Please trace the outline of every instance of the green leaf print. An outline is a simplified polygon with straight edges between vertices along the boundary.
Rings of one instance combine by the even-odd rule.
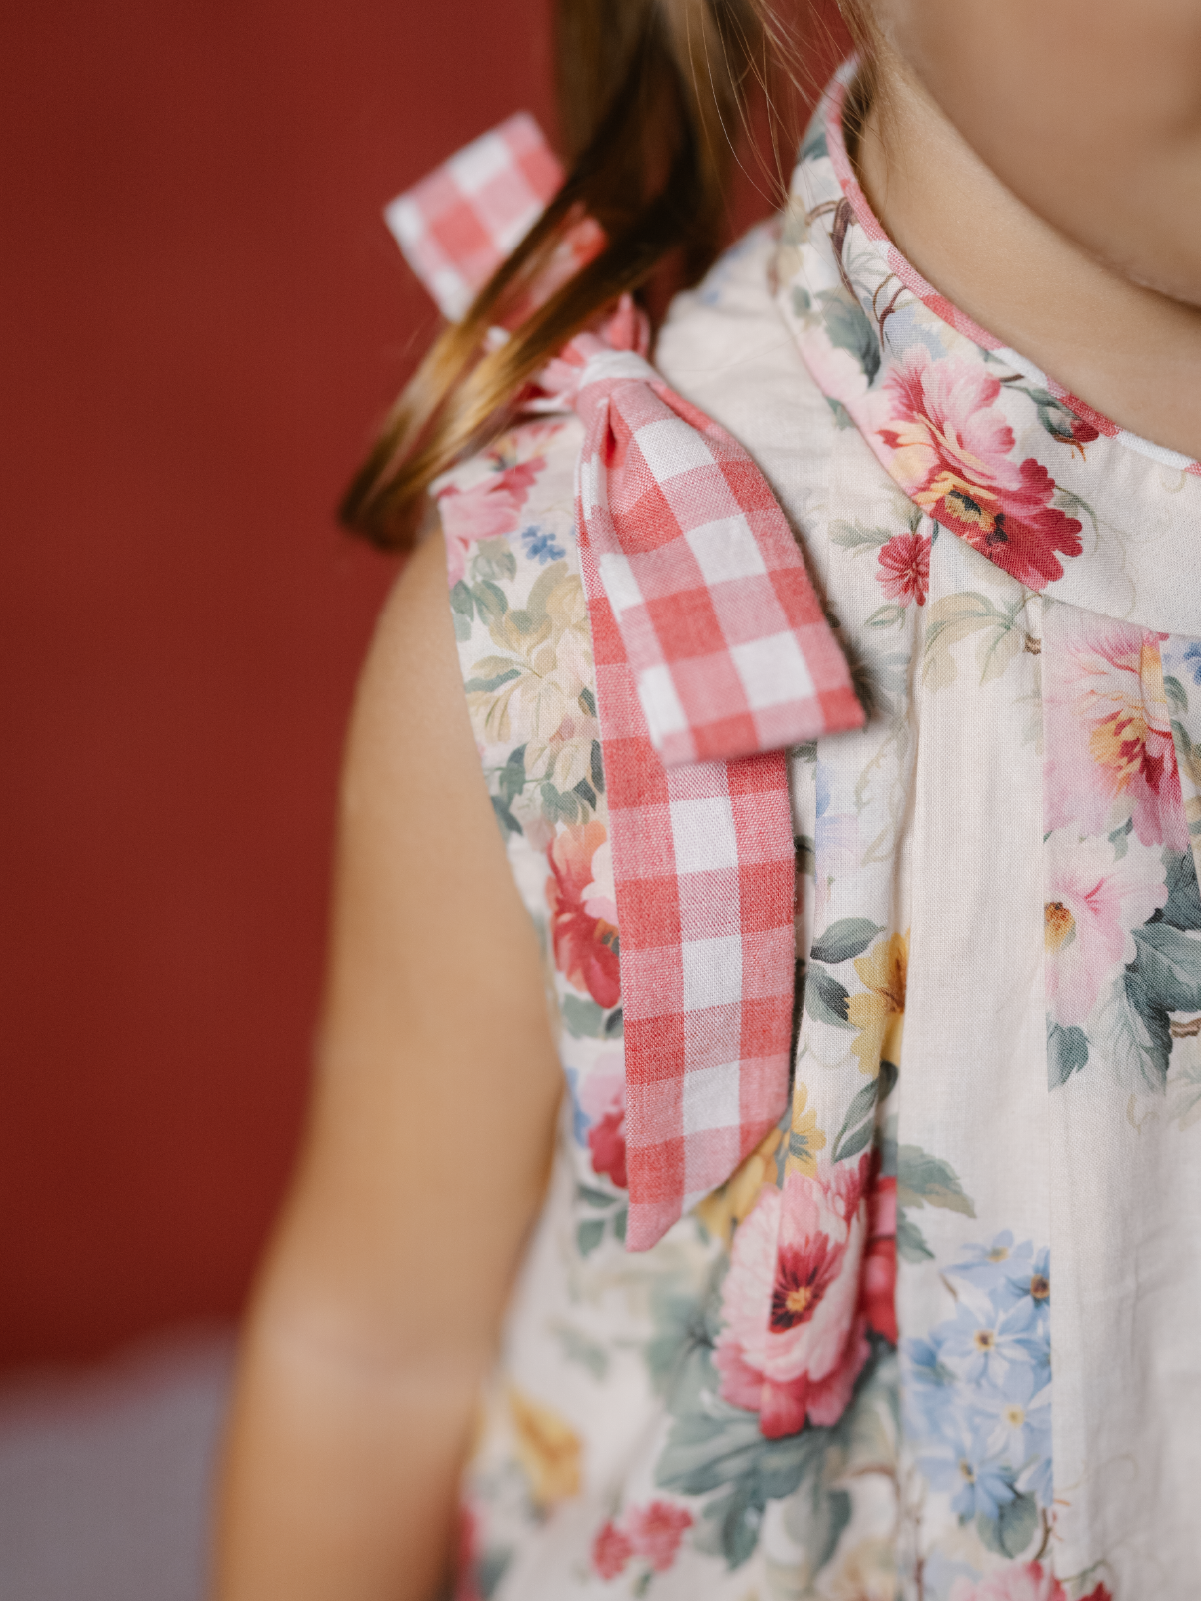
[[[887,1099],[897,1080],[898,1070],[893,1063],[882,1059],[877,1076],[862,1087],[853,1098],[833,1147],[830,1160],[837,1162],[857,1154],[866,1147],[872,1137],[875,1125],[873,1115],[877,1101]]]
[[[832,345],[849,351],[859,363],[870,385],[879,371],[881,360],[879,341],[861,305],[842,290],[821,290],[816,297],[821,306],[823,326]]]
[[[836,398],[826,396],[827,404],[833,416],[836,427],[841,430],[848,430],[854,428],[854,421],[844,404]]]
[[[981,684],[1001,676],[1008,663],[1027,645],[1034,651],[1038,643],[1027,633],[1024,622],[1026,595],[1022,594],[1008,607],[999,606],[977,591],[941,597],[928,606],[922,670],[923,681],[935,690],[954,683],[958,673],[958,665],[953,652],[955,646],[972,636],[977,636],[976,660]]]
[[[849,1029],[849,993],[846,988],[820,967],[813,966],[805,973],[804,988],[804,1007],[809,1016],[817,1021],[841,1028]]]
[[[504,685],[520,676],[520,670],[515,667],[509,667],[487,678],[474,677],[465,681],[465,690],[469,693],[475,692],[492,693]]]
[[[875,628],[882,628],[894,626],[903,622],[907,614],[907,608],[899,604],[890,602],[881,606],[865,620],[865,626]]]
[[[560,1008],[563,1021],[569,1032],[574,1038],[600,1038],[605,1036],[607,1015],[600,1005],[590,998],[567,995],[563,997]]]
[[[450,603],[453,611],[471,619],[474,614],[474,604],[469,587],[463,580],[459,580],[450,591]]]
[[[540,790],[543,812],[548,821],[555,822],[561,820],[569,824],[576,824],[580,819],[581,809],[578,797],[573,792],[562,792],[549,780],[542,783]]]
[[[1038,1506],[1034,1497],[1028,1494],[1017,1494],[1010,1502],[1000,1505],[997,1519],[989,1519],[982,1513],[977,1515],[976,1526],[985,1547],[997,1553],[1015,1559],[1026,1551],[1038,1530],[1039,1524]]]
[[[971,1218],[976,1216],[973,1202],[965,1193],[958,1177],[949,1163],[929,1155],[914,1145],[901,1145],[897,1150],[897,1250],[905,1261],[918,1262],[934,1258],[920,1229],[906,1214],[906,1208],[920,1209],[929,1206],[953,1211]]]
[[[863,954],[882,928],[865,918],[844,918],[832,923],[819,938],[815,939],[811,948],[811,959],[831,965],[835,965]]]
[[[488,1601],[499,1585],[512,1559],[513,1551],[503,1548],[493,1548],[486,1551],[476,1563],[474,1573],[475,1584],[483,1601]]]
[[[604,1235],[605,1229],[605,1219],[586,1219],[578,1225],[576,1234],[577,1246],[580,1255],[587,1256],[599,1246]]]
[[[694,1327],[693,1343],[677,1369],[667,1402],[674,1421],[655,1471],[656,1485],[693,1496],[713,1493],[693,1536],[697,1549],[722,1556],[732,1570],[754,1556],[766,1502],[796,1496],[790,1532],[807,1549],[813,1578],[832,1553],[848,1517],[848,1501],[833,1480],[868,1464],[879,1470],[881,1429],[865,1426],[864,1413],[890,1408],[895,1376],[895,1354],[878,1345],[858,1381],[853,1399],[837,1423],[827,1428],[810,1424],[796,1434],[770,1440],[761,1433],[758,1415],[722,1401],[710,1343]]]
[[[1168,1012],[1176,1011],[1191,1012],[1201,1011],[1201,942],[1164,920],[1149,923],[1133,931],[1137,955],[1135,967],[1155,1005]]]
[[[1165,693],[1169,702],[1177,712],[1188,713],[1188,698],[1187,693],[1177,677],[1173,675],[1165,675],[1163,680]]]
[[[1163,854],[1168,892],[1168,899],[1160,914],[1164,922],[1179,930],[1201,931],[1201,896],[1199,892],[1196,868],[1192,853],[1189,849],[1179,853],[1166,849]]]
[[[843,548],[859,553],[881,549],[892,538],[895,530],[877,527],[868,528],[857,522],[838,520],[831,523],[829,535],[831,542]]]
[[[494,583],[488,580],[483,580],[473,585],[471,591],[481,618],[485,620],[503,615],[508,610],[508,601],[503,591]]]
[[[976,1216],[973,1203],[963,1190],[960,1180],[949,1163],[929,1155],[915,1145],[902,1145],[898,1147],[897,1198],[899,1206],[920,1208],[927,1205],[953,1211],[971,1218]]]
[[[903,1260],[913,1263],[934,1259],[934,1252],[930,1250],[919,1228],[909,1218],[898,1212],[896,1235],[897,1250]]]
[[[522,744],[511,752],[504,767],[500,769],[497,779],[498,792],[505,803],[510,803],[521,794],[526,782],[524,761],[526,746]]]
[[[1150,993],[1143,975],[1133,965],[1115,981],[1098,1014],[1097,1029],[1119,1083],[1124,1088],[1136,1094],[1163,1094],[1171,1049],[1170,1025],[1167,1012]]]
[[[1066,1027],[1048,1020],[1047,1052],[1048,1056],[1048,1087],[1053,1089],[1062,1086],[1074,1072],[1080,1071],[1087,1064],[1089,1053],[1088,1041],[1082,1029],[1076,1026]]]
[[[784,1513],[785,1526],[804,1551],[810,1573],[819,1573],[833,1555],[839,1540],[851,1517],[852,1506],[850,1494],[842,1488],[827,1489],[818,1475],[814,1475],[810,1488],[810,1494],[789,1502]]]
[[[477,553],[472,562],[472,576],[480,580],[490,580],[509,581],[515,578],[517,570],[516,560],[506,539],[502,538],[482,539],[477,546]]]

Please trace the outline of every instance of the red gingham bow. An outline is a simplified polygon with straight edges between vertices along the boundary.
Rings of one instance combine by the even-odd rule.
[[[577,534],[592,631],[618,915],[625,1049],[629,1248],[646,1250],[698,1199],[723,1182],[777,1120],[786,1105],[794,971],[794,850],[784,747],[864,723],[847,666],[811,588],[792,531],[759,469],[738,442],[670,388],[637,348],[646,341],[642,316],[626,301],[600,332],[580,334],[544,371],[539,384],[581,417],[585,435],[577,466]],[[447,314],[462,314],[462,291],[442,296],[438,282],[478,287],[515,241],[502,199],[520,194],[527,229],[534,219],[525,190],[531,169],[543,175],[542,205],[552,196],[558,167],[530,156],[530,118],[511,118],[389,207],[407,220],[398,242]],[[520,125],[522,184],[513,183],[512,129]],[[495,242],[488,272],[480,240],[485,233]],[[471,240],[471,261],[456,253],[454,239]]]

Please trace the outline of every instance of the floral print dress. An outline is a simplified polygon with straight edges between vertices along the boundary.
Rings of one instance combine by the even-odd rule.
[[[842,139],[845,71],[830,89],[803,148],[787,214],[744,239],[670,314],[655,357],[670,382],[752,451],[794,525],[869,712],[867,727],[790,753],[799,886],[795,1079],[789,1113],[732,1178],[644,1254],[627,1253],[620,954],[589,625],[573,530],[574,418],[537,416],[438,485],[456,633],[481,760],[517,882],[542,937],[568,1092],[550,1193],[514,1295],[466,1482],[459,1601],[651,1596],[663,1601],[1186,1601],[1198,1592],[1201,1528],[1192,1506],[1201,1473],[1201,473],[1197,464],[1123,433],[965,318],[898,256],[858,191]]]

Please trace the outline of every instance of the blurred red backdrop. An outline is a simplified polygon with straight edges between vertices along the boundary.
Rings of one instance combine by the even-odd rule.
[[[432,310],[381,226],[380,206],[459,145],[521,106],[553,128],[547,1],[415,0],[216,0],[176,7],[145,0],[66,0],[56,7],[9,6],[0,69],[5,150],[2,627],[4,783],[0,793],[2,1110],[0,1136],[0,1361],[97,1354],[130,1335],[171,1321],[236,1312],[288,1170],[302,1114],[319,983],[336,770],[353,679],[393,566],[335,531],[331,509],[370,432],[433,326]],[[738,210],[749,219],[763,204],[747,194]]]

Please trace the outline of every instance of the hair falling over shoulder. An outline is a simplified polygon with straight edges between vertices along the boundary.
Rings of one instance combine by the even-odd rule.
[[[782,194],[788,171],[779,158],[797,133],[780,106],[798,82],[796,43],[767,0],[557,0],[555,34],[560,125],[568,177],[538,222],[482,289],[462,321],[442,330],[395,404],[339,509],[342,522],[383,548],[405,551],[415,544],[427,488],[436,477],[502,425],[513,398],[557,350],[623,293],[642,291],[667,262],[680,287],[697,281],[722,247],[732,173],[756,95],[767,109],[774,171],[763,161],[767,178]],[[520,307],[568,232],[586,217],[601,225],[606,247],[521,321]],[[860,16],[839,0],[853,34],[861,38]],[[511,331],[504,344],[488,342],[488,329],[500,325]]]

